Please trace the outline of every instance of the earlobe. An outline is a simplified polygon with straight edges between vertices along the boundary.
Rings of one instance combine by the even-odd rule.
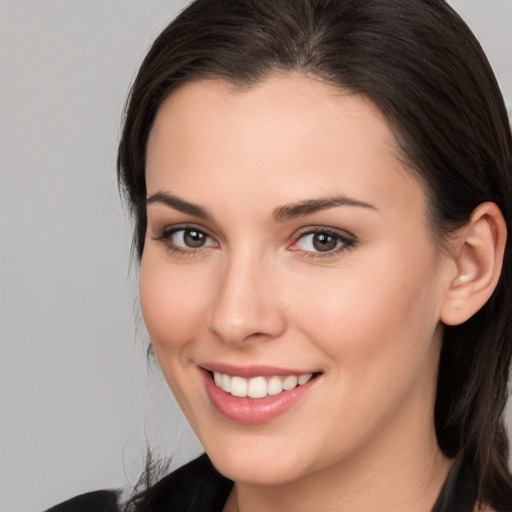
[[[487,202],[481,204],[474,210],[468,223],[460,229],[459,234],[453,241],[453,256],[455,263],[456,275],[451,278],[446,294],[441,313],[441,321],[447,325],[458,325],[466,321],[472,316],[485,304],[492,294],[498,282],[502,266],[507,233],[506,224],[499,208],[495,203]]]

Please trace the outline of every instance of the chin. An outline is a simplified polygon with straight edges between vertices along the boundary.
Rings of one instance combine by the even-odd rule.
[[[292,473],[291,468],[279,464],[276,466],[273,461],[263,460],[255,460],[249,461],[245,460],[223,460],[218,462],[212,459],[213,464],[220,473],[231,480],[240,483],[263,486],[281,485],[297,479],[300,476]]]
[[[293,455],[291,450],[265,447],[260,449],[257,442],[253,442],[249,440],[244,448],[234,443],[227,447],[222,447],[218,444],[212,449],[206,451],[216,469],[224,476],[235,482],[256,485],[280,485],[300,478],[303,474],[302,467],[304,463],[297,455]]]

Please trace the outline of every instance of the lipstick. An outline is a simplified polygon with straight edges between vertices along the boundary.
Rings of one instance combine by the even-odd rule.
[[[254,425],[265,423],[270,421],[285,413],[302,399],[317,382],[320,373],[293,370],[273,367],[250,367],[236,368],[227,365],[213,364],[207,364],[199,368],[207,394],[211,403],[220,414],[232,421],[243,424]]]

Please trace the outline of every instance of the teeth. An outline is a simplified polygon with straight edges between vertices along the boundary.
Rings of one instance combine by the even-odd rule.
[[[231,378],[231,395],[239,397],[247,397],[247,392],[248,384],[247,380],[241,377],[235,376]]]
[[[217,372],[213,372],[214,381],[217,386],[226,392],[237,397],[262,398],[268,395],[275,395],[285,391],[293,389],[298,385],[302,385],[308,382],[312,377],[312,373],[297,375],[291,375],[284,377],[274,376],[267,378],[260,376],[247,379],[237,376],[231,376]]]
[[[291,375],[291,376],[286,377],[284,381],[283,382],[283,389],[286,390],[290,390],[296,387],[298,383],[298,377],[296,376]]]
[[[275,395],[281,393],[283,390],[282,379],[276,376],[272,376],[274,377],[271,377],[267,384],[267,391],[268,395]]]
[[[298,385],[302,385],[306,383],[312,378],[312,374],[310,373],[311,374],[307,374],[299,376],[298,381]]]
[[[220,386],[225,392],[230,393],[231,391],[231,379],[228,375],[224,374],[222,374],[221,377],[221,386]]]
[[[267,385],[266,381],[264,377],[258,377],[254,378],[250,378],[248,386],[247,395],[252,398],[261,398],[267,396]]]

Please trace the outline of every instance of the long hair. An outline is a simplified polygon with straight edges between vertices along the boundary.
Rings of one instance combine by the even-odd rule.
[[[203,79],[221,79],[243,89],[256,85],[275,72],[298,72],[366,96],[382,111],[393,131],[410,172],[426,186],[430,226],[440,244],[454,230],[464,225],[477,205],[488,200],[498,204],[512,233],[512,139],[506,108],[491,67],[470,29],[443,0],[197,0],[187,7],[157,38],[139,70],[128,100],[118,156],[118,178],[135,220],[134,249],[139,258],[143,252],[146,227],[145,157],[148,137],[156,114],[163,100],[184,84]],[[471,463],[477,479],[479,501],[498,508],[500,503],[512,503],[512,479],[507,466],[508,442],[503,422],[511,355],[511,299],[512,251],[509,237],[502,275],[493,296],[479,312],[461,326],[446,327],[442,346],[435,409],[435,423],[439,447],[448,458],[462,453]]]

